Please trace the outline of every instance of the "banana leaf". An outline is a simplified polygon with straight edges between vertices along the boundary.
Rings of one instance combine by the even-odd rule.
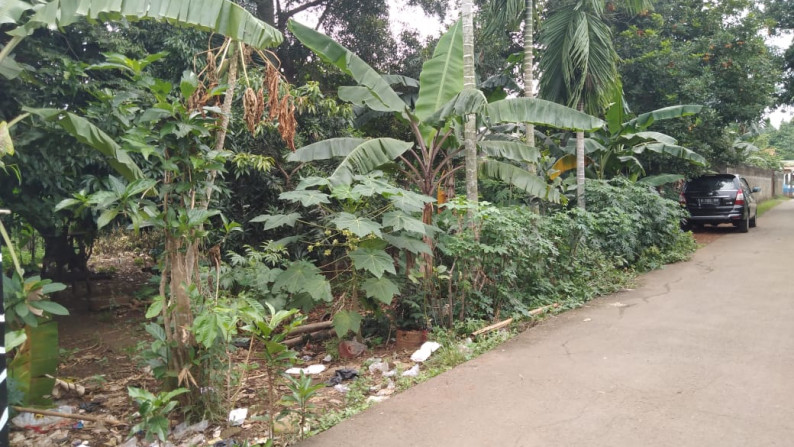
[[[358,89],[352,90],[348,88],[340,91],[340,98],[343,91],[345,95],[354,95],[357,100],[378,111],[402,112],[405,108],[405,104],[389,85],[383,77],[359,57],[329,37],[290,19],[288,27],[296,38],[325,61],[334,65],[350,76],[362,87],[367,90]],[[362,97],[366,95],[366,100]]]
[[[15,381],[17,387],[25,396],[23,401],[24,405],[52,406],[51,399],[44,397],[51,394],[55,383],[55,376],[58,364],[58,327],[56,322],[50,321],[34,327],[28,325],[25,329],[27,340],[9,365],[8,369],[9,377]]]
[[[420,77],[420,84],[419,95],[414,112],[419,120],[425,121],[463,90],[463,47],[462,26],[459,20],[441,38],[436,46],[432,58],[426,61],[423,65]]]

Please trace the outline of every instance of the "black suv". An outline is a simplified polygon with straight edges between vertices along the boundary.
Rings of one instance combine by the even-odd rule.
[[[748,228],[756,226],[756,216],[757,204],[752,194],[761,191],[759,187],[751,188],[745,179],[735,174],[715,174],[705,175],[688,181],[684,186],[680,195],[680,201],[691,214],[686,223],[687,227],[696,226],[701,227],[705,224],[717,225],[723,223],[730,223],[737,227],[740,232],[748,232]]]

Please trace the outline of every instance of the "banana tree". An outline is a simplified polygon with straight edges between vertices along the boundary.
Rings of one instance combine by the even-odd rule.
[[[606,114],[606,126],[600,130],[592,133],[585,140],[585,150],[593,175],[600,180],[623,174],[634,180],[638,179],[646,173],[637,156],[646,153],[655,153],[677,158],[699,166],[705,166],[707,162],[704,157],[685,147],[678,145],[676,139],[666,134],[647,130],[654,122],[694,115],[703,108],[699,105],[679,105],[667,107],[648,112],[626,121],[626,110],[619,90]],[[552,178],[576,166],[574,154],[570,153],[557,160],[553,168]],[[657,180],[675,178],[668,175],[662,177],[646,178],[645,183],[653,183]]]
[[[489,104],[481,91],[473,88],[463,88],[463,43],[461,22],[456,23],[440,39],[431,58],[424,63],[420,76],[418,96],[414,105],[405,102],[391,87],[388,81],[357,56],[325,35],[291,20],[288,28],[300,41],[327,62],[331,63],[353,78],[358,85],[340,87],[338,92],[340,99],[381,112],[393,113],[410,127],[414,138],[413,142],[382,138],[367,139],[339,138],[319,142],[299,149],[287,158],[291,161],[304,162],[341,157],[342,161],[329,177],[332,184],[349,184],[354,174],[362,174],[394,161],[401,179],[416,186],[423,194],[433,196],[443,182],[463,167],[455,163],[463,150],[459,133],[465,115],[478,114],[478,126],[482,129],[494,124],[526,122],[570,130],[593,130],[602,126],[602,120],[551,102],[529,98],[504,99]],[[558,193],[548,187],[544,180],[511,163],[531,161],[537,157],[536,151],[526,144],[513,141],[487,140],[480,138],[478,145],[483,156],[478,158],[479,174],[503,180],[531,194],[555,201],[560,199]],[[430,224],[433,204],[426,204],[423,214],[424,223]]]

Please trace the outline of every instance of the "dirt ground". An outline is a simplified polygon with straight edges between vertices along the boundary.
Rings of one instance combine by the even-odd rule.
[[[85,284],[74,284],[55,299],[70,309],[70,315],[58,318],[61,359],[57,378],[85,387],[83,396],[68,393],[55,404],[71,406],[74,412],[87,418],[114,419],[128,425],[116,426],[106,423],[74,419],[62,419],[56,424],[43,427],[12,427],[11,446],[76,446],[83,445],[96,446],[137,445],[129,439],[131,425],[136,423],[134,404],[127,395],[127,387],[132,386],[156,392],[159,385],[137,357],[137,345],[150,340],[143,327],[146,304],[138,298],[147,287],[151,288],[150,277],[131,253],[115,257],[95,257],[92,262],[92,270],[109,274],[107,279],[92,281],[90,295],[86,295]],[[265,379],[261,371],[252,368],[244,378],[233,407],[248,409],[248,417],[241,427],[231,427],[224,423],[210,423],[201,431],[178,441],[174,445],[213,445],[222,441],[231,446],[231,441],[252,443],[266,438],[267,426],[263,420]],[[315,376],[315,383],[327,382],[338,368],[355,369],[362,375],[375,375],[362,367],[365,362],[380,358],[404,370],[411,367],[408,351],[397,352],[392,344],[369,350],[355,359],[324,361],[327,355],[322,343],[305,346],[301,349],[299,367],[320,363],[326,367],[325,371]],[[332,387],[323,387],[312,401],[315,415],[345,408],[345,394]],[[276,427],[282,434],[275,445],[284,445],[297,440],[297,427],[295,421],[288,418]],[[370,390],[373,395],[387,397],[395,391],[388,378],[378,377],[376,389]],[[231,355],[237,362],[245,362],[248,357],[248,347],[240,347]],[[173,423],[182,422],[176,410],[172,415]],[[255,363],[257,355],[255,346],[249,362]],[[288,393],[286,386],[279,389],[281,395]]]

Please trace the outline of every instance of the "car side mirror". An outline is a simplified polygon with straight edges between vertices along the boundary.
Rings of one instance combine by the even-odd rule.
[[[751,193],[756,193],[761,191],[761,188],[757,186],[752,188]]]

